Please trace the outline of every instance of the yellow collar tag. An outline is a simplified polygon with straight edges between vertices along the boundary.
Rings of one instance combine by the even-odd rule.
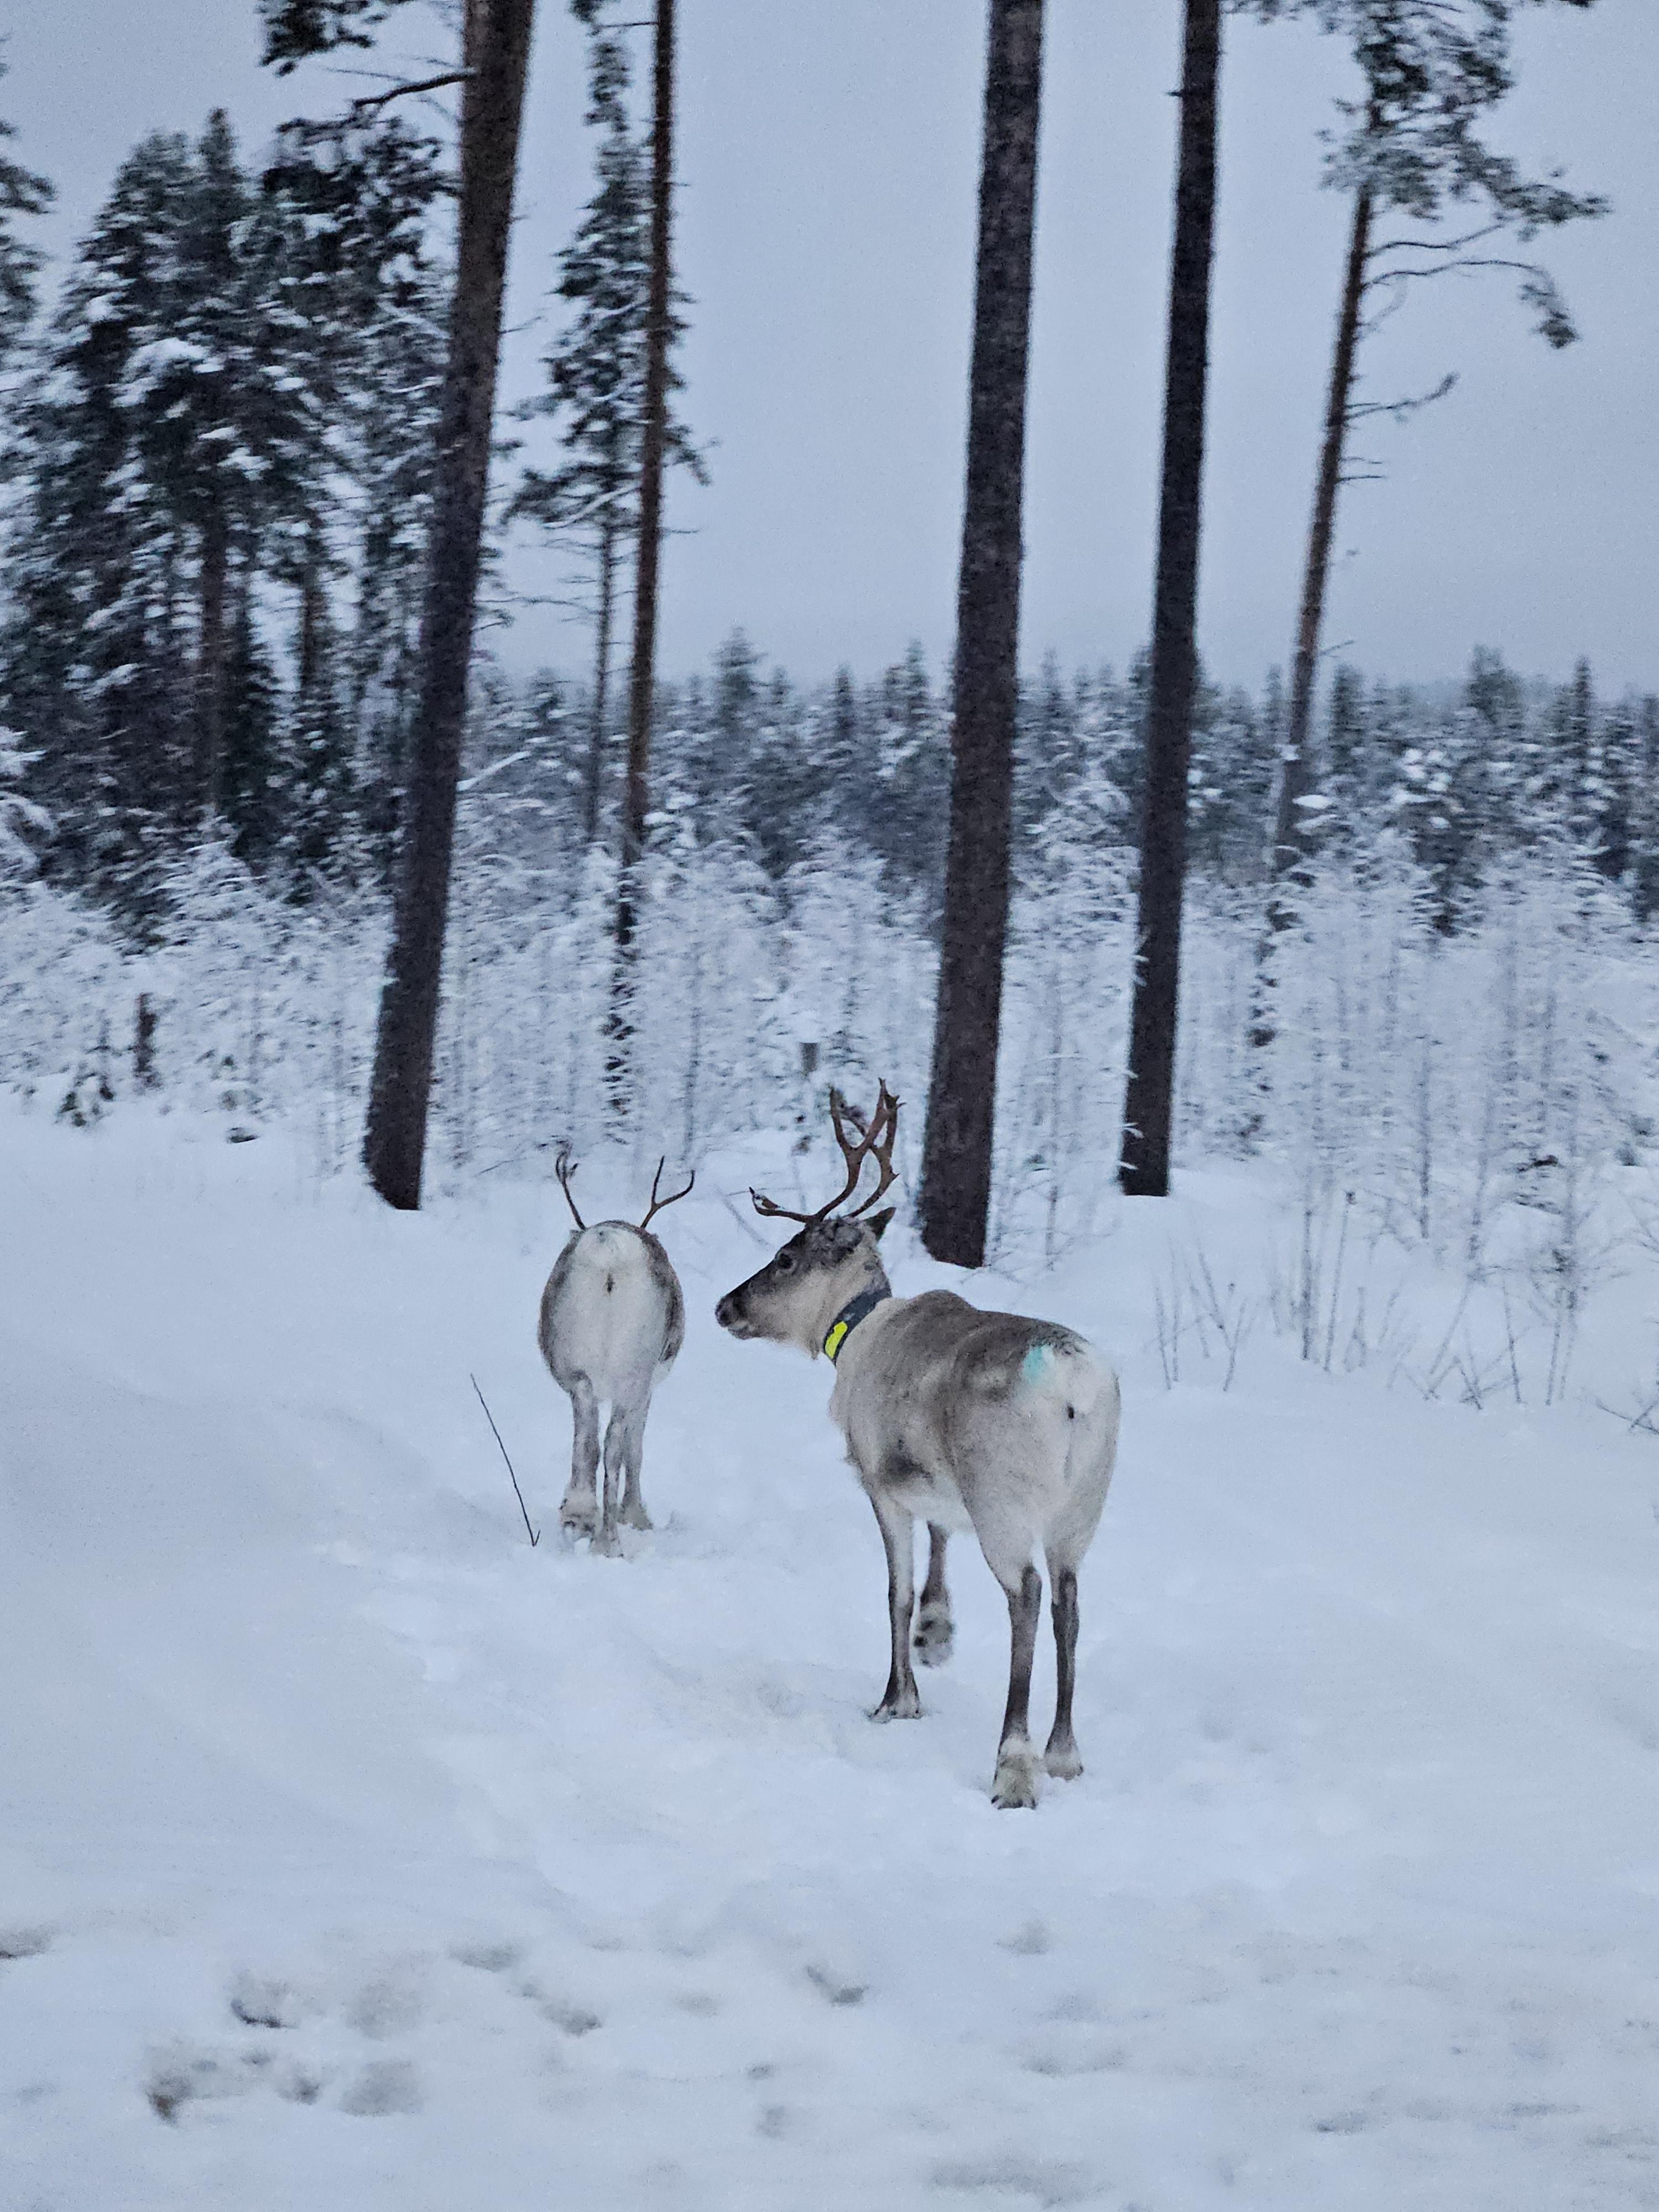
[[[890,1288],[883,1282],[867,1287],[853,1299],[835,1319],[823,1342],[823,1349],[832,1363],[836,1363],[848,1334],[880,1304],[891,1296]]]

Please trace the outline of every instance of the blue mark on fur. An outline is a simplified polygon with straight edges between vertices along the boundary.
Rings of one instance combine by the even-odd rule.
[[[1039,1342],[1031,1345],[1024,1357],[1021,1365],[1021,1377],[1024,1382],[1034,1384],[1041,1381],[1053,1361],[1054,1355],[1051,1347],[1046,1343]]]

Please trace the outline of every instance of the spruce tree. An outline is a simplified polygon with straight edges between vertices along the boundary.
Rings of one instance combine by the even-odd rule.
[[[1648,927],[1659,912],[1659,697],[1648,694],[1635,705],[1632,752],[1636,794],[1632,807],[1633,831],[1633,863],[1631,872],[1631,893],[1633,910],[1638,927]]]
[[[52,818],[46,810],[27,795],[21,787],[34,757],[17,746],[15,732],[0,727],[0,890],[34,873],[39,848],[52,832]]]
[[[1526,703],[1522,684],[1494,650],[1476,647],[1464,684],[1462,702],[1487,791],[1482,811],[1492,839],[1501,845],[1521,845],[1536,838],[1540,781],[1528,732]],[[1467,772],[1461,781],[1466,791],[1472,779]]]
[[[126,362],[117,401],[129,427],[129,465],[149,502],[168,514],[187,549],[194,621],[189,804],[210,822],[224,812],[224,768],[230,724],[240,708],[229,686],[235,573],[258,574],[268,542],[302,517],[312,416],[301,333],[285,313],[271,276],[278,242],[240,163],[227,118],[216,111],[197,148],[169,214],[169,234],[149,259],[153,295]]]
[[[384,875],[396,812],[441,370],[444,278],[431,255],[432,209],[447,187],[436,143],[386,116],[370,120],[288,126],[262,180],[262,205],[282,250],[271,290],[294,334],[312,410],[301,498],[271,548],[271,571],[294,592],[293,686],[278,773],[284,787],[283,851],[301,887],[333,863],[349,824],[366,833]],[[356,612],[349,625],[337,610],[348,597]]]
[[[33,318],[35,306],[35,281],[42,260],[39,249],[17,233],[15,218],[45,214],[53,202],[53,188],[47,179],[25,168],[3,151],[6,142],[16,137],[15,126],[0,120],[0,367],[4,363]],[[6,65],[0,60],[0,76],[6,75]]]
[[[902,660],[885,670],[866,712],[870,739],[869,774],[854,787],[862,804],[866,835],[882,859],[892,888],[905,896],[921,895],[931,922],[937,924],[951,792],[951,732],[949,701],[935,696],[921,643],[912,641]]]
[[[149,907],[152,862],[191,812],[189,680],[195,640],[191,611],[194,550],[184,514],[155,477],[138,436],[135,398],[178,310],[181,218],[196,182],[189,147],[182,136],[156,133],[132,149],[78,253],[45,337],[41,376],[27,394],[19,426],[24,485],[8,548],[11,606],[3,651],[7,717],[40,755],[39,786],[60,828],[50,862],[138,916]]]
[[[1603,714],[1600,732],[1600,769],[1597,814],[1593,845],[1594,865],[1610,883],[1630,883],[1638,853],[1638,818],[1643,769],[1639,715],[1636,702],[1627,697]]]

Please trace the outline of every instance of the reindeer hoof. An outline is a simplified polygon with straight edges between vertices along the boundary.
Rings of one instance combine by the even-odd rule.
[[[1051,1778],[1065,1780],[1075,1779],[1084,1772],[1084,1766],[1073,1741],[1060,1745],[1050,1744],[1046,1749],[1043,1761],[1044,1770]]]
[[[914,1683],[902,1690],[886,1696],[870,1715],[872,1721],[879,1723],[920,1717],[923,1715],[919,1697]]]
[[[1037,1802],[1035,1784],[1035,1763],[1029,1749],[1013,1753],[1005,1753],[1000,1757],[991,1790],[992,1802],[1000,1809],[1035,1809]]]
[[[641,1501],[636,1500],[630,1504],[624,1504],[618,1515],[619,1524],[639,1530],[650,1531],[653,1525]]]
[[[921,1609],[914,1638],[915,1655],[919,1664],[934,1668],[944,1663],[951,1657],[954,1639],[954,1625],[950,1612],[943,1606],[927,1605]]]
[[[593,1534],[591,1547],[591,1555],[610,1558],[623,1557],[623,1549],[616,1528],[601,1525]]]
[[[560,1512],[560,1529],[569,1539],[592,1535],[598,1524],[599,1516],[597,1502],[592,1496],[579,1492],[567,1495],[562,1503]]]

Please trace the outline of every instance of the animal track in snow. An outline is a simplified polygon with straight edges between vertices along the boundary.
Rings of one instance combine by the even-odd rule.
[[[1039,2160],[1017,2151],[974,2160],[955,2160],[936,2166],[930,2177],[933,2186],[942,2191],[1006,2193],[1033,2199],[1044,2209],[1072,2206],[1094,2192],[1094,2184],[1086,2169],[1076,2162]]]
[[[144,2094],[160,2119],[176,2127],[180,2110],[191,2103],[242,2094],[255,2085],[252,2079],[269,2061],[268,2054],[248,2053],[235,2055],[195,2049],[185,2045],[177,2045],[155,2056],[144,2083]]]
[[[537,2007],[542,2016],[569,2036],[581,2037],[604,2026],[602,2016],[587,2006],[564,1995],[549,1996],[537,1982],[529,1979],[520,1985],[520,1994]]]
[[[38,1955],[49,1949],[52,1940],[53,1931],[43,1926],[0,1926],[0,1961],[9,1961]]]
[[[392,1963],[362,1984],[345,2011],[349,2024],[367,2038],[378,2040],[407,2031],[422,2022],[426,2012],[424,1978],[414,1961]]]
[[[861,2002],[867,1993],[868,1984],[850,1980],[820,1965],[810,1963],[805,1969],[806,1977],[832,2006],[842,2008],[854,2006]]]
[[[301,2010],[295,1992],[282,1980],[261,1977],[245,1970],[234,1976],[228,2000],[230,2011],[245,2026],[270,2029],[293,2029],[299,2025]]]
[[[1022,2054],[1020,2063],[1026,2071],[1056,2079],[1066,2079],[1088,2075],[1123,2069],[1129,2064],[1129,2054],[1124,2044],[1095,2028],[1075,2025],[1067,2032],[1056,2030],[1035,2042]]]
[[[404,2060],[380,2060],[368,2063],[340,2099],[340,2111],[356,2116],[381,2116],[419,2112],[424,2102],[415,2066]]]
[[[462,1942],[453,1947],[451,1955],[457,1962],[478,1971],[493,1973],[505,1972],[518,1963],[523,1954],[520,1947],[510,1942]]]
[[[1018,1955],[1035,1956],[1045,1954],[1053,1946],[1053,1936],[1040,1918],[1031,1917],[1017,1929],[998,1939],[1002,1948]]]
[[[337,2012],[347,2027],[371,2042],[398,2035],[428,2018],[428,1960],[420,1956],[392,1957],[351,1982],[332,2004],[325,2004],[319,1988],[307,1989],[281,1977],[245,1967],[234,1973],[224,1999],[230,2017],[258,2036],[242,2046],[215,2049],[180,2040],[155,2053],[141,2087],[159,2119],[175,2128],[190,2105],[264,2088],[291,2104],[317,2106],[343,2075],[337,2050],[329,2062],[308,2053],[303,2032],[327,2012]],[[377,2116],[419,2112],[424,2104],[423,2088],[412,2063],[387,2057],[347,2068],[337,2109],[356,2116]],[[488,1956],[498,1970],[518,1954],[507,1947],[479,1947],[474,1955]]]
[[[319,2098],[329,2077],[323,2069],[295,2063],[281,2070],[275,2083],[277,2094],[287,2101],[306,2105],[314,2104]]]

